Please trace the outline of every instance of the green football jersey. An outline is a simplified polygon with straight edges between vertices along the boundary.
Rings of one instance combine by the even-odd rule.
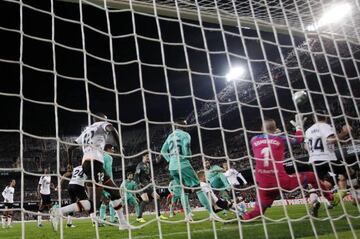
[[[175,195],[173,196],[177,196],[180,197],[182,193],[182,189],[180,184],[178,184],[175,180],[171,180],[173,181],[170,181],[168,188],[171,193]]]
[[[216,179],[216,178],[220,175],[218,174],[223,172],[223,169],[217,165],[212,165],[214,166],[211,166],[209,170],[206,171],[206,176],[210,183]]]
[[[106,174],[112,179],[113,179],[113,173],[112,168],[113,160],[112,156],[106,153],[104,153],[104,156],[103,160],[104,158],[103,168]]]
[[[125,188],[129,190],[135,190],[137,189],[137,185],[135,181],[133,180],[130,181],[126,179],[126,180],[123,181],[121,185],[121,188]],[[134,196],[131,192],[127,192],[127,197]]]
[[[189,161],[191,154],[190,144],[191,142],[191,136],[187,132],[177,129],[167,137],[167,138],[161,149],[161,153],[165,159],[169,164],[169,170],[179,170],[179,164],[181,168],[192,167]]]

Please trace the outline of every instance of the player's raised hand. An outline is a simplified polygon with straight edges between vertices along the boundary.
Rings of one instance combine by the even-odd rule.
[[[291,120],[290,123],[298,130],[302,129],[305,121],[307,120],[307,117],[305,117],[301,114],[296,114],[295,116],[295,120]]]

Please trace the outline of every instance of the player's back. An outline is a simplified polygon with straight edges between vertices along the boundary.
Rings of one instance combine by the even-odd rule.
[[[255,136],[251,139],[251,143],[254,157],[256,161],[256,173],[273,175],[275,173],[274,168],[274,164],[279,174],[286,174],[283,164],[285,149],[285,145],[283,140],[280,136],[274,135],[263,134]]]
[[[328,124],[324,122],[317,122],[308,129],[306,130],[305,137],[306,137],[305,141],[308,145],[309,159],[310,162],[319,161],[329,161],[327,160],[336,161],[335,149],[333,144],[327,144],[327,138],[335,134],[333,128]]]
[[[76,140],[77,143],[82,145],[82,148],[84,155],[102,162],[103,160],[103,152],[106,142],[108,135],[106,128],[110,123],[102,121],[103,122],[97,122],[85,128],[85,129],[81,134]]]
[[[169,158],[169,170],[175,170],[179,168],[179,164],[181,168],[187,167],[191,165],[189,161],[191,154],[190,145],[191,141],[191,137],[187,132],[177,129],[169,135],[164,144],[168,145],[167,152],[164,153],[167,154],[165,158]]]
[[[39,184],[41,185],[40,188],[40,193],[46,195],[50,194],[50,188],[51,180],[51,176],[47,175],[44,175],[40,177]]]
[[[69,182],[69,184],[76,184],[82,186],[84,186],[85,181],[87,177],[86,176],[81,165],[76,167],[75,167],[72,172],[72,176]]]

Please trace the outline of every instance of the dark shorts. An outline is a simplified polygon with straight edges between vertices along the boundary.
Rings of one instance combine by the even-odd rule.
[[[84,187],[76,184],[69,184],[68,187],[68,192],[72,203],[74,203],[81,200],[85,200],[89,198],[88,197],[87,195]]]
[[[110,195],[110,199],[113,200],[120,199],[120,191],[112,180],[105,172],[103,168],[103,163],[100,162],[96,160],[85,160],[82,164],[83,171],[86,175],[88,179],[88,180],[92,180],[101,185],[96,185],[97,191],[95,200],[97,209],[100,207],[101,203],[101,199],[103,190],[109,193]],[[103,185],[115,188],[115,189],[103,188],[102,185]],[[93,175],[92,172],[92,164],[93,166]]]
[[[149,200],[150,201],[154,199],[153,195],[154,193],[153,187],[150,186],[145,189],[139,192],[139,195],[137,197],[141,202],[142,200],[141,195],[145,193],[148,196]],[[155,193],[158,194],[158,193],[155,189]]]
[[[13,203],[4,203],[5,209],[12,209],[13,207]]]
[[[329,172],[331,172],[337,175],[339,175],[341,174],[348,178],[348,177],[345,166],[342,162],[338,160],[339,161],[315,161],[313,164],[318,177],[321,179],[323,179],[329,177]]]
[[[50,205],[51,203],[51,198],[50,194],[46,195],[45,194],[41,194],[41,199],[42,205]]]
[[[109,176],[105,174],[105,172],[103,168],[103,163],[100,162],[96,160],[85,160],[82,165],[83,171],[86,175],[89,180],[92,180],[93,178],[92,176],[94,175],[94,181],[97,183],[104,184],[104,182],[105,182],[111,178]],[[93,161],[93,170],[94,174],[93,173],[92,175],[91,165]]]

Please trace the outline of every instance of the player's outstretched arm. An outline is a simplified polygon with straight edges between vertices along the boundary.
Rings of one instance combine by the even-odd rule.
[[[296,129],[295,135],[289,137],[289,142],[292,144],[301,144],[304,140],[303,131],[303,127],[304,123],[307,119],[307,117],[303,117],[303,115],[301,114],[296,114],[295,116],[295,120],[291,120],[290,122]]]
[[[352,130],[352,127],[348,125],[344,125],[342,128],[341,132],[336,136],[338,136],[336,139],[335,135],[330,135],[327,139],[327,143],[332,144],[333,144],[337,143],[338,139],[341,140],[346,138]]]
[[[120,140],[119,135],[117,131],[113,125],[112,124],[108,124],[105,128],[105,130],[111,134],[114,139],[116,143],[116,145],[120,147]]]

